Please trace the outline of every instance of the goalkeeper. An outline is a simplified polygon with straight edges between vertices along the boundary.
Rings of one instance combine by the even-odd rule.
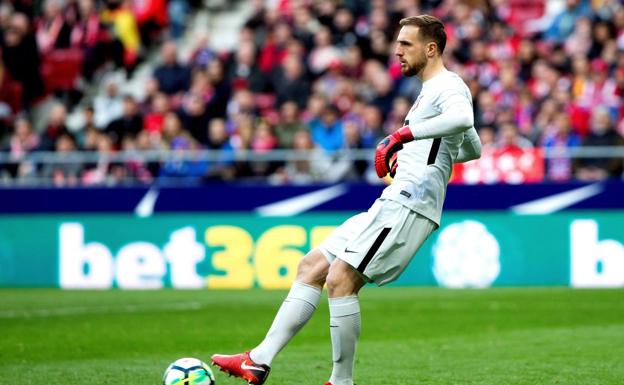
[[[445,68],[441,57],[447,41],[443,23],[435,17],[423,15],[402,19],[395,52],[404,76],[418,76],[423,82],[422,90],[408,113],[403,127],[387,137],[376,147],[375,168],[380,179],[389,174],[395,178],[368,211],[350,218],[335,230],[318,248],[311,251],[300,262],[296,279],[287,297],[282,304],[264,340],[251,351],[234,355],[212,355],[213,363],[229,373],[244,379],[250,384],[259,385],[266,381],[274,358],[313,315],[319,301],[323,286],[327,285],[330,315],[330,329],[333,351],[333,369],[326,385],[353,385],[353,369],[356,346],[360,333],[360,310],[358,293],[365,283],[386,284],[397,279],[428,237],[439,225],[443,203],[453,164],[479,158],[481,149],[480,141],[473,126],[472,98],[469,89],[459,76]]]

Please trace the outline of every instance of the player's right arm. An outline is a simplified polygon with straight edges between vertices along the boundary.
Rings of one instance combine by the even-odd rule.
[[[474,127],[471,127],[470,129],[464,132],[464,137],[462,142],[457,156],[454,163],[461,163],[480,158],[481,154],[481,144],[480,139]]]
[[[466,93],[461,90],[455,89],[446,89],[439,95],[441,113],[434,117],[418,123],[410,124],[410,129],[415,140],[438,138],[454,135],[464,132],[474,126],[474,114],[471,101]]]

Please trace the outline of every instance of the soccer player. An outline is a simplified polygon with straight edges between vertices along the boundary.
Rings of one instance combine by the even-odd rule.
[[[472,99],[468,88],[458,75],[447,70],[442,60],[446,39],[443,23],[435,17],[423,15],[401,19],[395,53],[400,62],[402,74],[406,76],[418,76],[423,82],[422,90],[406,117],[405,125],[384,139],[376,148],[375,167],[380,179],[389,174],[395,178],[368,211],[350,218],[335,230],[318,248],[309,252],[299,263],[296,279],[280,308],[264,340],[251,351],[235,355],[212,355],[212,361],[224,371],[244,379],[250,384],[259,385],[266,381],[273,359],[308,321],[317,307],[323,286],[327,285],[330,315],[330,331],[333,350],[333,370],[326,385],[353,385],[353,368],[356,346],[360,333],[360,310],[358,292],[365,283],[386,284],[395,280],[403,271],[430,234],[438,227],[444,198],[453,163],[477,159],[480,155],[481,145],[473,125]]]

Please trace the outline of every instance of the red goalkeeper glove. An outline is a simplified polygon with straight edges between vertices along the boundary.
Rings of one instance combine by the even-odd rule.
[[[397,152],[403,148],[403,144],[415,140],[409,127],[404,126],[382,140],[377,146],[375,154],[375,169],[379,178],[383,178],[389,173],[393,178],[399,163],[396,160]]]

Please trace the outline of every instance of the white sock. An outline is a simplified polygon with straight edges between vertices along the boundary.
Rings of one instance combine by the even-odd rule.
[[[286,345],[307,322],[311,317],[316,309],[321,295],[321,289],[295,280],[287,297],[282,304],[276,315],[274,320],[264,340],[255,348],[250,353],[250,357],[254,362],[271,366],[272,361],[275,357]]]
[[[333,370],[329,381],[333,385],[353,385],[353,369],[356,346],[359,338],[361,325],[359,299],[356,295],[344,297],[329,298],[330,322],[330,330],[332,343],[333,361]]]

